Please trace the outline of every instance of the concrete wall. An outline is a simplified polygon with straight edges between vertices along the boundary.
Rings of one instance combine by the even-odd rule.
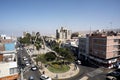
[[[13,62],[3,63],[1,61],[0,66],[0,78],[3,77],[12,75],[10,73],[10,68],[18,67],[17,66],[17,62]]]

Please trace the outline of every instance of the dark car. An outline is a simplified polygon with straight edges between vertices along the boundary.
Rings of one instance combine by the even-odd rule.
[[[106,80],[120,80],[120,69],[118,69],[112,72],[107,74],[106,76]]]
[[[116,62],[118,63],[114,64],[114,68],[116,68],[120,69],[120,62]]]

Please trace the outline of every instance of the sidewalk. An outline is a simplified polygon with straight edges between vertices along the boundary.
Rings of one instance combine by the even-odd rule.
[[[78,74],[80,70],[79,70],[78,66],[76,70],[74,70],[74,64],[71,64],[70,66],[70,70],[68,72],[62,73],[55,73],[51,72],[46,68],[45,67],[41,70],[42,69],[38,70],[42,73],[44,71],[45,71],[45,75],[46,75],[52,78],[53,79],[64,79],[72,77]]]

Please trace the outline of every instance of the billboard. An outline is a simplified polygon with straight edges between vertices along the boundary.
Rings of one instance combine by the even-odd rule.
[[[13,43],[6,43],[5,46],[5,51],[10,51],[15,50],[15,44]]]

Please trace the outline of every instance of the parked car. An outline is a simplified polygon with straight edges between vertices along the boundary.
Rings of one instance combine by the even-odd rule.
[[[77,59],[76,64],[81,64],[81,62],[82,61],[78,60]]]
[[[23,59],[25,61],[29,59],[24,56]]]
[[[40,76],[40,80],[53,80],[51,78],[43,74],[43,75]]]
[[[107,74],[106,76],[106,80],[120,80],[120,69],[118,69],[114,71]]]
[[[26,66],[29,66],[30,64],[27,60],[25,63]]]
[[[113,66],[116,68],[120,69],[120,62],[118,62]]]
[[[33,71],[37,70],[37,66],[33,65],[32,64],[31,70]]]

